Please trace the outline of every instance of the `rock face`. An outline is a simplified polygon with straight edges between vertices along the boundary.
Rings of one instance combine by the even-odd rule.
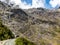
[[[18,30],[22,29],[22,32],[24,32],[23,27],[24,29],[25,25],[24,27],[25,23],[28,23],[28,14],[25,13],[22,9],[18,9],[12,8],[8,5],[2,2],[0,2],[1,10],[0,11],[4,13],[0,13],[0,16],[3,23],[5,25],[9,28],[10,28],[12,32],[16,35],[20,35],[20,31]],[[4,6],[5,6],[5,7],[4,8]],[[3,8],[5,9],[2,9]]]
[[[8,13],[5,15],[1,16],[1,18],[3,22],[4,25],[8,26],[11,30],[12,32],[13,30],[14,35],[16,32],[16,35],[19,35],[20,31],[19,30],[24,28],[25,27],[24,24],[27,23],[28,23],[28,16],[25,12],[20,9],[11,9],[10,13],[11,11],[12,13],[13,14],[8,14]],[[22,32],[24,31],[23,29]]]
[[[11,9],[7,12],[10,12],[6,14],[7,13],[0,15],[0,16],[2,20],[4,25],[6,25],[9,29],[10,27],[10,29],[15,35],[16,36],[21,36],[21,33],[23,37],[25,37],[31,41],[38,43],[36,44],[39,45],[60,45],[60,34],[59,36],[60,32],[60,11],[57,11],[60,9],[56,10],[49,10],[41,8],[33,9],[24,10],[20,9],[13,9],[15,8]],[[11,14],[10,15],[10,13],[11,13]]]
[[[29,37],[30,34],[30,38],[29,39],[33,41],[37,41],[38,45],[42,45],[42,43],[44,43],[44,45],[55,45],[55,42],[57,43],[56,45],[58,45],[58,43],[57,40],[59,41],[60,40],[60,38],[57,37],[60,37],[60,36],[58,36],[60,34],[59,32],[60,32],[60,11],[58,11],[59,9],[58,10],[47,10],[47,9],[41,9],[41,8],[38,8],[38,9],[29,9],[29,10],[23,10],[26,11],[27,14],[29,14],[30,17],[29,19],[30,19],[30,22],[31,24],[30,24],[30,28],[28,30],[30,30],[30,31],[26,32],[26,34],[25,34],[26,36]],[[40,44],[38,42],[40,42]],[[58,38],[58,39],[55,38]],[[50,43],[51,40],[51,43]],[[30,32],[32,32],[30,33]],[[41,42],[41,41],[43,41]],[[59,31],[58,30],[59,30]],[[55,39],[56,39],[56,40]],[[55,40],[55,41],[54,40]],[[54,42],[54,43],[53,42]],[[60,43],[59,43],[60,44]]]

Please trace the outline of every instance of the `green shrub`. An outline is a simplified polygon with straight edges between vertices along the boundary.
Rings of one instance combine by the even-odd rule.
[[[14,38],[14,36],[10,30],[11,29],[9,29],[1,23],[3,22],[1,20],[0,22],[0,40],[4,40],[12,38]]]
[[[60,28],[56,28],[55,31],[59,33],[60,33]]]
[[[24,38],[17,38],[15,42],[16,42],[16,45],[36,45],[32,42],[31,42]]]

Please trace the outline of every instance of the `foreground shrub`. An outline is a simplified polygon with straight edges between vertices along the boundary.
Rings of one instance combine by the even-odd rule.
[[[16,45],[36,45],[32,42],[31,42],[24,38],[17,38],[15,42],[16,42]]]
[[[11,29],[9,29],[1,23],[3,22],[1,20],[0,23],[0,40],[4,40],[14,38],[14,36],[10,30]]]

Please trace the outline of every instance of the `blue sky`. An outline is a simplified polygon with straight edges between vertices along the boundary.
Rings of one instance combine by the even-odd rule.
[[[40,7],[45,8],[51,9],[54,8],[58,8],[60,5],[60,0],[10,0],[11,3],[13,3],[14,1],[15,5],[19,5],[19,7],[23,9],[36,8]],[[0,0],[3,1],[5,2],[5,0]]]
[[[51,9],[52,7],[53,9],[52,5],[50,3],[51,0],[45,0],[45,4],[44,2],[45,8]],[[33,1],[32,3],[32,0],[21,0],[22,2],[26,2],[28,4],[32,5]],[[56,4],[56,7],[53,8],[56,8],[57,6]]]
[[[51,8],[51,5],[49,3],[50,0],[46,0],[45,6],[48,8]],[[32,5],[32,0],[21,0],[22,2],[26,2],[28,4]]]
[[[21,0],[22,2],[26,2],[28,4],[32,5],[32,0]]]
[[[50,2],[50,0],[46,0],[45,7],[49,9],[52,8],[49,2]]]
[[[45,7],[49,9],[50,8],[52,8],[50,4],[49,5],[50,0],[45,0]],[[21,0],[22,2],[26,2],[28,4],[32,5],[33,1],[32,3],[32,0]]]

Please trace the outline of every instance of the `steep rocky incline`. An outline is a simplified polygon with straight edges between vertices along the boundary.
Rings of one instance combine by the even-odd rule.
[[[4,13],[0,14],[1,20],[2,20],[4,25],[5,25],[14,33],[16,37],[21,36],[26,37],[28,39],[31,41],[38,43],[36,44],[39,45],[60,45],[60,10],[59,12],[60,9],[54,10],[49,10],[41,8],[38,8],[34,9],[36,8],[26,10],[18,9],[13,8],[12,10],[10,7],[10,10],[5,10],[9,12],[8,13]],[[23,35],[21,35],[21,34],[22,34]]]

